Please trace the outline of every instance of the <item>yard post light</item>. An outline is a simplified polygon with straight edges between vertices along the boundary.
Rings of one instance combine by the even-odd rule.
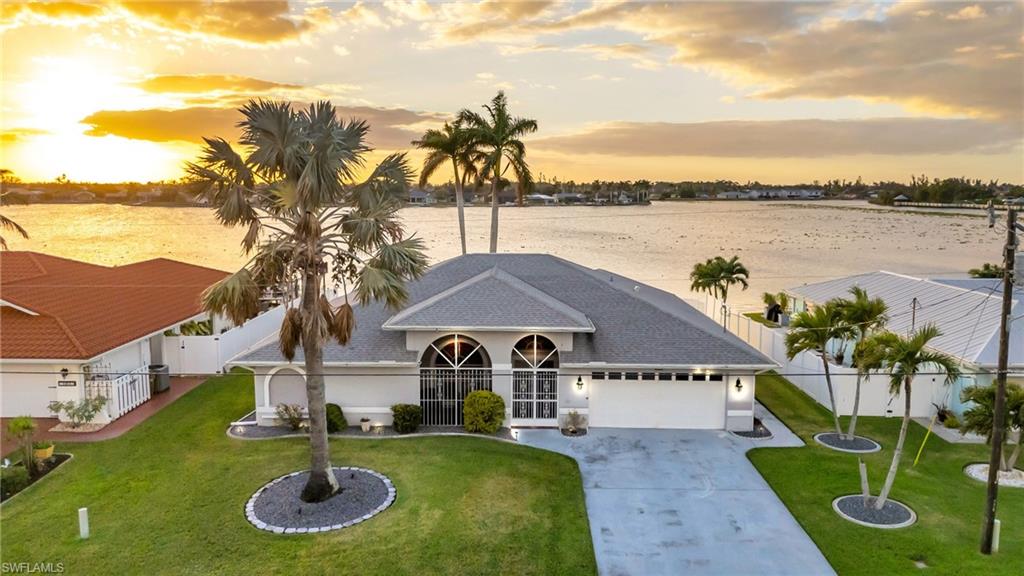
[[[743,388],[742,382],[740,378],[737,378],[735,382],[735,387],[737,392],[741,392]]]
[[[582,391],[584,384],[582,377],[583,376],[578,376],[576,383],[576,386],[578,391]]]

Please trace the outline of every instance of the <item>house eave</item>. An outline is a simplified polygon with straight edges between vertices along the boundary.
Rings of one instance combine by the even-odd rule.
[[[377,361],[367,362],[336,362],[326,361],[322,364],[326,367],[348,367],[371,368],[414,368],[419,366],[418,362]],[[281,360],[269,360],[255,361],[233,360],[226,363],[227,366],[247,367],[286,366],[290,365],[304,368],[304,364]]]
[[[756,371],[772,370],[781,367],[777,364],[651,364],[594,362],[586,363],[569,363],[563,362],[560,367],[569,369],[612,370],[626,369],[649,370],[694,370],[727,371],[733,370]]]
[[[434,332],[514,332],[559,333],[593,333],[597,330],[592,324],[588,327],[572,326],[541,327],[535,326],[429,326],[407,325],[390,325],[386,324],[382,326],[382,330],[389,331]]]

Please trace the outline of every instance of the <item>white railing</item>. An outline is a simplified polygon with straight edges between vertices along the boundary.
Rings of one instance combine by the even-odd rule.
[[[110,380],[92,380],[86,382],[86,395],[90,398],[101,396],[107,400],[104,408],[111,422],[149,400],[151,396],[150,382],[148,369],[144,366]]]
[[[165,336],[164,347],[164,362],[169,365],[172,374],[190,375],[194,374],[203,375],[222,372],[226,364],[238,355],[268,337],[278,332],[285,310],[282,305],[262,313],[241,325],[219,334],[203,336]]]

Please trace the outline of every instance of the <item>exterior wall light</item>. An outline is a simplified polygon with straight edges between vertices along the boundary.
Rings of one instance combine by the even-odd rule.
[[[60,371],[61,377],[66,380],[70,371],[66,368],[62,368]]]
[[[578,376],[576,383],[576,386],[579,391],[583,391],[582,390],[584,386],[584,383],[582,379],[582,376]]]
[[[741,379],[737,378],[735,383],[735,387],[737,391],[737,392],[741,392],[743,388],[743,383],[742,385]]]

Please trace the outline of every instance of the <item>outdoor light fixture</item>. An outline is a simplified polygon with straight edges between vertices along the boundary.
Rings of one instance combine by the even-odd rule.
[[[582,381],[582,376],[578,376],[576,383],[577,389],[580,391],[582,391],[584,384],[583,379]]]
[[[62,368],[60,371],[61,377],[64,379],[68,378],[69,370],[66,368]]]
[[[737,392],[741,392],[743,387],[741,380],[737,378],[735,385]]]

